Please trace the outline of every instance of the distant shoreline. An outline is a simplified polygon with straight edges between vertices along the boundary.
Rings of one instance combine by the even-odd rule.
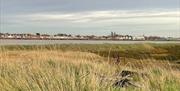
[[[0,40],[85,40],[89,41],[87,40],[98,41],[180,41],[180,40],[126,40],[112,39],[53,39],[55,38],[51,39],[40,39],[42,38],[37,39],[36,37],[36,39],[30,38],[32,39],[27,38],[23,38],[19,39],[15,38],[0,38]]]
[[[148,41],[146,40],[147,41],[138,40],[140,41],[134,40],[129,41],[131,40],[124,41],[126,40],[28,40],[18,39],[20,40],[14,39],[0,39],[0,46],[3,45],[45,45],[60,44],[142,44],[146,43],[155,44],[180,44],[180,41]]]

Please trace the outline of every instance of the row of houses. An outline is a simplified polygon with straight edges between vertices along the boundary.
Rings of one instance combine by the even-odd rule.
[[[31,34],[16,34],[4,33],[0,33],[0,38],[3,39],[32,39],[45,38],[50,38],[50,36],[48,35],[41,35],[35,34],[37,35]]]
[[[4,33],[0,33],[0,39],[61,39],[72,38],[70,36],[66,36],[56,35],[42,34],[38,33],[34,34],[16,34]]]
[[[132,40],[133,38],[132,36],[128,35],[119,35],[113,36],[109,35],[107,36],[103,36],[87,35],[78,35],[62,34],[54,34],[56,35],[42,34],[38,33],[34,34],[26,33],[28,34],[18,34],[4,33],[0,33],[0,39],[86,39],[84,40],[92,39],[96,39],[96,40],[100,39],[109,40],[107,39],[112,40],[110,39],[117,40]]]
[[[54,40],[65,39],[74,40],[72,39],[77,40],[167,40],[167,38],[164,38],[156,36],[148,36],[150,37],[144,36],[137,36],[125,35],[121,35],[114,33],[116,32],[111,32],[111,34],[106,36],[102,36],[88,35],[79,35],[63,34],[54,34],[56,35],[42,34],[38,33],[34,34],[26,33],[22,34],[18,34],[4,33],[0,33],[0,39],[46,39],[49,40],[47,39],[51,40],[50,39]]]

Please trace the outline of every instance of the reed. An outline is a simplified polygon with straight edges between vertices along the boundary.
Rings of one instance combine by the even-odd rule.
[[[79,50],[71,50],[66,50],[69,48],[62,50],[57,50],[60,45],[50,46],[49,45],[47,49],[43,46],[29,46],[26,49],[25,46],[16,46],[9,48],[2,46],[0,48],[0,90],[3,91],[120,91],[176,91],[180,90],[179,83],[180,85],[180,73],[179,69],[172,67],[172,65],[177,65],[168,61],[161,60],[157,60],[152,58],[147,59],[136,59],[128,58],[122,61],[118,64],[113,63],[113,58],[109,57],[109,58],[102,56],[97,53]],[[139,83],[140,87],[131,87],[123,88],[112,86],[115,80],[117,74],[123,70],[127,70],[146,73],[150,76],[147,79],[139,78],[134,79]],[[142,49],[137,49],[132,46],[135,50],[140,50]],[[88,50],[91,51],[89,46]]]

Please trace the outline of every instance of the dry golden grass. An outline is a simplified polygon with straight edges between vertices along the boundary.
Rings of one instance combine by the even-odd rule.
[[[65,61],[69,60],[67,61],[74,60],[85,60],[83,59],[89,60],[98,59],[101,57],[92,53],[82,52],[74,52],[70,51],[66,52],[58,51],[50,51],[46,50],[36,51],[25,51],[19,50],[21,51],[8,51],[0,53],[0,58],[2,58],[2,60],[12,61],[23,60],[52,60]]]
[[[118,65],[114,64],[111,59],[104,58],[92,53],[84,52],[73,51],[39,50],[25,51],[27,50],[3,51],[1,49],[0,54],[0,91],[120,91],[118,90],[125,91],[180,91],[179,83],[180,85],[180,71],[177,69],[171,67],[172,64],[164,61],[159,61],[152,59],[139,60],[127,59],[123,61]],[[139,84],[141,88],[131,87],[125,88],[113,87],[112,84],[113,84],[117,74],[123,70],[129,70],[139,72],[146,73],[150,76],[145,79],[140,78],[136,78],[136,80]]]

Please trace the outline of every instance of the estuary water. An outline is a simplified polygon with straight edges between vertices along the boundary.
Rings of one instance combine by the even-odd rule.
[[[14,40],[0,39],[0,45],[41,45],[56,44],[135,44],[150,43],[156,43],[160,44],[173,43],[180,43],[180,41],[120,41],[104,40]]]

